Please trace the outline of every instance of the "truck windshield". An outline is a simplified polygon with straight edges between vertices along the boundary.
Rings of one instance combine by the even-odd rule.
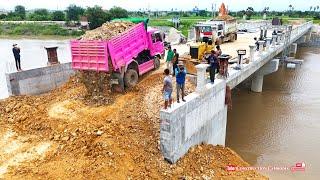
[[[158,42],[162,42],[162,38],[160,33],[155,33],[152,35],[152,39],[153,43]]]
[[[204,32],[211,32],[212,30],[213,29],[209,26],[203,26],[202,28],[201,26],[201,31]]]

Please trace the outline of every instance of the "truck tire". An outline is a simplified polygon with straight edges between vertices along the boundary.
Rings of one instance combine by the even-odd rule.
[[[235,34],[235,40],[237,40],[237,34]]]
[[[136,70],[132,69],[128,69],[125,73],[124,78],[124,83],[126,87],[131,88],[135,86],[138,82],[138,72]]]
[[[120,73],[112,73],[110,79],[116,79],[118,80],[118,84],[111,84],[111,90],[114,92],[120,92],[120,93],[124,92],[124,80]]]
[[[158,56],[156,55],[154,58],[154,69],[159,69],[160,67],[160,60]]]

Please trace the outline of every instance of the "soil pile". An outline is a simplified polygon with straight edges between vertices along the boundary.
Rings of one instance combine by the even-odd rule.
[[[136,24],[132,23],[133,22],[106,22],[108,23],[104,23],[101,27],[99,27],[93,30],[88,31],[87,30],[85,34],[81,36],[81,40],[108,40],[116,36],[125,31]]]
[[[43,151],[35,150],[33,159],[20,159],[19,163],[6,163],[12,161],[24,147],[17,146],[14,150],[8,151],[3,149],[9,146],[5,143],[0,148],[1,157],[0,168],[7,167],[7,172],[3,174],[3,178],[10,179],[14,178],[19,179],[124,179],[202,179],[226,177],[236,179],[267,179],[255,171],[229,172],[225,169],[228,164],[239,166],[249,166],[241,158],[228,148],[209,145],[200,145],[193,148],[180,160],[173,166],[164,160],[159,147],[159,126],[160,122],[159,115],[159,108],[163,102],[161,91],[163,79],[160,74],[153,74],[146,77],[134,88],[129,92],[115,97],[112,104],[97,107],[87,105],[82,99],[87,89],[74,77],[66,85],[50,93],[38,96],[19,96],[0,101],[0,142],[6,142],[7,131],[14,132],[16,138],[20,141],[39,147]],[[187,92],[194,91],[194,86],[187,82]],[[150,104],[155,104],[151,108]]]

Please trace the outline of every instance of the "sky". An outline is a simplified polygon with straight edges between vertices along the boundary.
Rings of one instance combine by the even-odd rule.
[[[16,5],[21,5],[25,6],[27,10],[30,10],[40,8],[44,8],[52,10],[64,10],[70,4],[75,4],[79,6],[86,7],[91,7],[95,5],[101,6],[105,9],[108,9],[114,6],[119,6],[128,10],[151,9],[151,11],[162,10],[170,10],[173,8],[179,10],[192,10],[193,7],[197,6],[201,9],[206,9],[211,10],[212,4],[216,4],[217,11],[221,3],[224,2],[228,7],[230,11],[236,11],[243,10],[250,6],[254,8],[255,11],[261,11],[265,7],[269,7],[272,12],[272,10],[279,11],[283,11],[288,9],[289,4],[293,5],[295,10],[303,10],[301,11],[309,10],[311,5],[312,6],[320,5],[320,0],[214,0],[216,1],[210,0],[0,0],[0,9],[13,10]]]

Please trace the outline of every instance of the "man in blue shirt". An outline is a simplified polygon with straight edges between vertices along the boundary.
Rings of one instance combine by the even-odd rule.
[[[184,65],[182,61],[179,61],[178,66],[175,70],[176,78],[177,98],[177,102],[180,103],[179,98],[180,92],[181,90],[182,100],[184,103],[185,101],[184,97],[185,95],[185,91],[184,93],[185,85],[186,69],[185,70]]]
[[[209,65],[210,63],[210,70],[209,68],[210,76],[210,80],[213,84],[214,83],[216,70],[218,66],[218,59],[214,50],[213,51],[212,49],[211,54],[208,58],[208,60],[207,58]]]

